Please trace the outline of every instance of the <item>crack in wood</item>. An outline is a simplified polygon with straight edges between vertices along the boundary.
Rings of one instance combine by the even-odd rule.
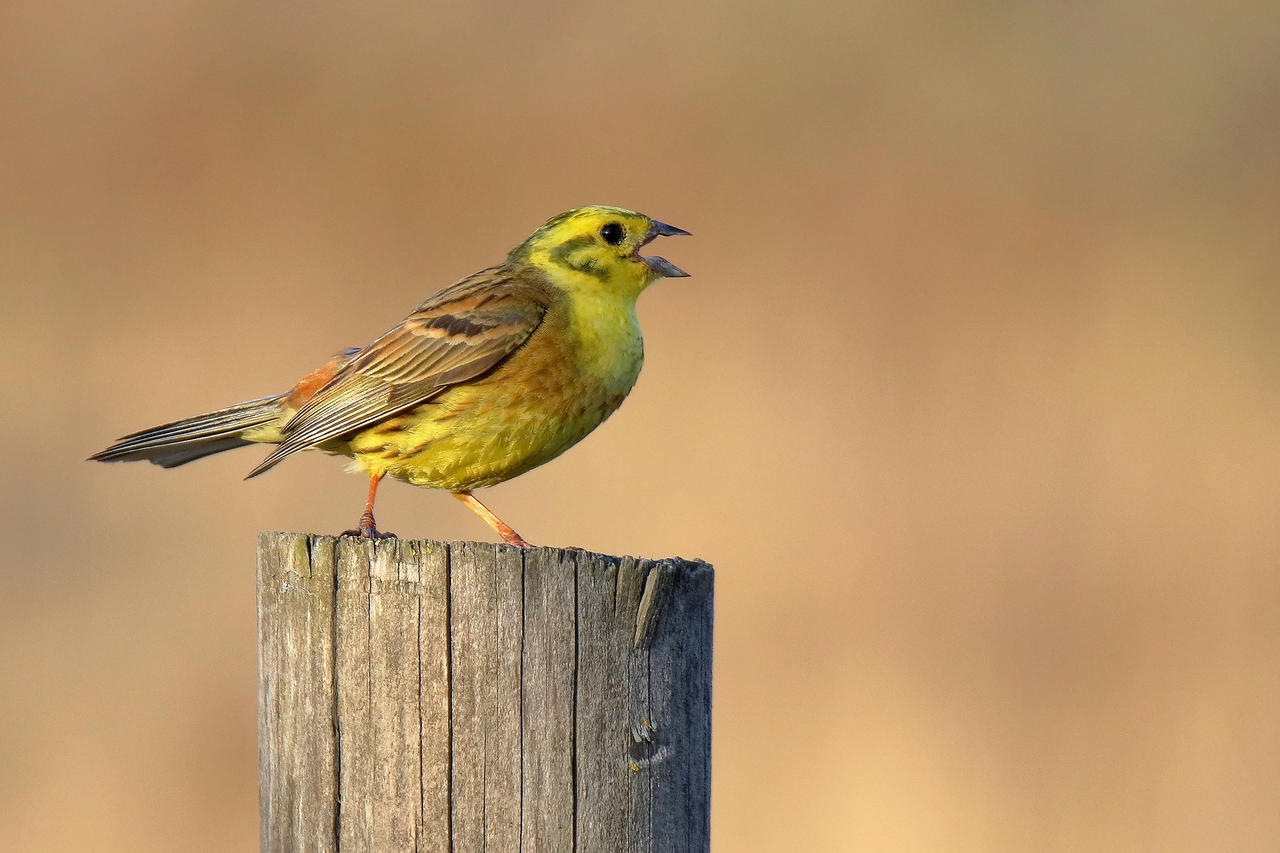
[[[548,548],[525,551],[491,543],[383,542],[264,532],[259,541],[259,719],[262,850],[274,853],[486,850],[561,853],[567,850],[635,853],[709,849],[711,574],[703,562],[625,558]]]

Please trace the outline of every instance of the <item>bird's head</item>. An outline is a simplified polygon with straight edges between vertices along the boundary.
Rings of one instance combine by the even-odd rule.
[[[640,255],[641,249],[659,236],[687,235],[689,232],[651,219],[643,214],[611,206],[588,206],[563,213],[549,220],[509,255],[509,262],[534,266],[546,273],[560,286],[571,288],[603,288],[620,295],[635,296],[658,278],[688,276],[685,272],[661,257]]]

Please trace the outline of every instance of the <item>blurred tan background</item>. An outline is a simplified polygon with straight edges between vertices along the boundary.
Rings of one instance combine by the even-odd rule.
[[[285,388],[341,346],[366,343],[437,288],[496,260],[551,214],[590,202],[630,206],[694,232],[661,250],[695,277],[661,282],[640,303],[649,357],[638,387],[616,417],[563,458],[485,495],[528,538],[618,553],[702,556],[718,567],[713,832],[716,851],[1280,850],[1280,342],[1280,9],[1273,2],[1066,4],[935,3],[473,4],[55,1],[0,10],[0,354],[5,362],[0,610],[0,850],[230,851],[256,848],[254,541],[259,528],[335,532],[355,524],[365,485],[337,460],[308,455],[248,484],[240,479],[262,453],[242,450],[175,470],[81,461],[122,433]],[[378,521],[404,536],[489,539],[490,532],[448,496],[393,484],[383,490]]]

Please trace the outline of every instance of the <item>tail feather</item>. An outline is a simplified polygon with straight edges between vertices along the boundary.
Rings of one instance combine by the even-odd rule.
[[[282,394],[241,403],[231,407],[162,425],[125,436],[106,449],[88,458],[102,462],[146,460],[166,468],[175,467],[203,457],[252,443],[241,436],[243,431],[272,422],[279,416],[281,403],[287,395]]]

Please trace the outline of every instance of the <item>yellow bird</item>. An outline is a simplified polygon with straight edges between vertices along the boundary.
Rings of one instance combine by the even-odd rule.
[[[297,451],[312,449],[349,456],[370,479],[367,503],[357,528],[344,534],[380,538],[372,512],[378,484],[385,475],[429,488],[448,489],[487,522],[510,545],[530,545],[475,497],[472,490],[506,481],[554,458],[587,435],[617,409],[635,383],[643,363],[643,343],[635,309],[638,295],[658,278],[688,275],[665,259],[640,255],[640,250],[657,237],[689,234],[636,212],[610,206],[588,206],[553,217],[511,252],[504,263],[475,273],[423,302],[398,324],[366,347],[345,350],[285,392],[128,435],[90,458],[101,461],[146,460],[168,468],[252,442],[278,445],[247,477],[259,475]]]

